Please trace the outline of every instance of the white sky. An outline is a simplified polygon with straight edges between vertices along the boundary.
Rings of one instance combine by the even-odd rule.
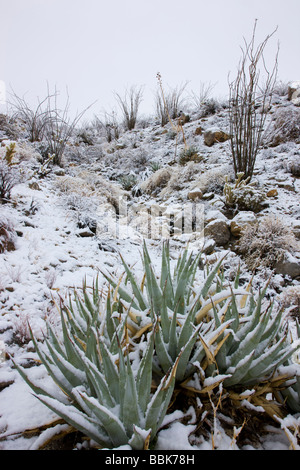
[[[154,110],[154,94],[157,88],[156,72],[160,72],[166,89],[189,81],[189,89],[197,92],[201,83],[216,83],[212,95],[217,98],[225,97],[228,92],[228,72],[233,79],[240,57],[240,47],[243,43],[243,37],[250,40],[255,18],[257,18],[257,41],[262,40],[278,26],[278,30],[267,46],[266,55],[272,66],[278,41],[280,45],[279,60],[279,79],[284,82],[300,80],[300,26],[300,0],[111,0],[0,0],[0,80],[4,81],[7,92],[12,87],[20,97],[25,93],[29,100],[46,96],[48,82],[51,88],[57,87],[62,92],[68,88],[72,109],[80,111],[96,100],[97,102],[88,113],[92,115],[118,108],[113,92],[124,95],[125,89],[133,85],[144,86],[144,100],[141,106],[141,113],[152,114]]]

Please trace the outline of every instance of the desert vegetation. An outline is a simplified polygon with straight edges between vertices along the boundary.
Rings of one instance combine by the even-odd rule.
[[[3,373],[0,388],[0,448],[51,449],[109,449],[162,450],[177,428],[189,449],[265,449],[271,442],[273,447],[299,449],[299,390],[299,303],[300,263],[298,106],[290,99],[288,85],[276,81],[278,56],[261,89],[259,64],[264,62],[264,50],[275,31],[255,48],[256,23],[251,40],[245,42],[236,80],[229,85],[229,99],[225,106],[212,97],[213,85],[202,85],[198,93],[188,92],[188,82],[169,90],[158,73],[153,116],[143,120],[139,115],[144,88],[136,86],[115,95],[121,116],[112,110],[83,123],[84,112],[69,118],[69,99],[61,110],[58,104],[59,92],[49,93],[33,107],[13,93],[11,111],[0,119],[0,369]],[[18,392],[30,406],[12,410],[11,400],[18,402]]]

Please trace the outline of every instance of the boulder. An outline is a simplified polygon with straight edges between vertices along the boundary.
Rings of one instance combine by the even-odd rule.
[[[300,259],[295,257],[291,253],[287,252],[286,253],[283,260],[279,262],[275,265],[275,270],[276,274],[286,275],[292,278],[292,279],[296,278],[300,276]]]
[[[290,83],[288,90],[288,98],[291,102],[297,106],[300,106],[300,81],[297,81]]]
[[[249,225],[254,225],[257,221],[257,219],[253,211],[241,211],[231,220],[230,227],[231,232],[235,237],[239,237],[244,229]]]
[[[205,219],[205,223],[207,224],[214,220],[219,219],[224,220],[222,221],[227,221],[227,219],[226,217],[220,210],[216,209],[212,209],[207,211],[204,217]]]
[[[204,132],[204,141],[205,145],[209,146],[209,147],[219,142],[223,142],[227,141],[230,137],[227,133],[218,129],[212,128],[214,129],[208,129],[208,130]]]
[[[222,219],[215,219],[208,223],[204,229],[204,233],[205,237],[208,237],[213,239],[218,246],[223,246],[227,244],[230,238],[230,232],[227,221]]]

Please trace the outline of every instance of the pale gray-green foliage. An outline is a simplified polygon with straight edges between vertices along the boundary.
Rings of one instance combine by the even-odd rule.
[[[298,372],[292,381],[286,384],[286,388],[283,389],[281,393],[283,398],[286,402],[288,406],[293,412],[298,413],[300,412],[300,371],[299,354],[298,357],[298,361],[297,370]],[[300,327],[299,322],[296,318],[296,328],[298,340],[300,339]],[[291,361],[286,361],[284,364],[285,367],[289,368]]]
[[[111,448],[127,444],[136,449],[143,449],[148,437],[153,442],[167,412],[176,382],[186,383],[197,375],[201,392],[211,380],[217,385],[222,382],[227,389],[236,388],[244,390],[272,377],[280,368],[290,364],[291,357],[299,347],[299,342],[291,343],[289,332],[284,327],[282,312],[274,312],[272,304],[264,305],[267,285],[259,293],[252,292],[250,288],[239,287],[239,271],[231,286],[226,281],[221,269],[222,259],[198,279],[199,256],[189,255],[187,248],[180,256],[172,272],[170,264],[169,245],[165,243],[162,251],[160,276],[156,274],[145,243],[143,251],[144,278],[141,284],[136,279],[132,271],[122,257],[126,277],[125,282],[106,275],[108,289],[105,295],[99,287],[97,276],[90,294],[84,281],[81,295],[75,292],[67,307],[63,302],[61,308],[62,339],[58,338],[50,325],[44,343],[40,343],[32,336],[35,347],[42,363],[58,387],[49,389],[34,383],[29,379],[25,370],[16,365],[20,373],[40,400],[68,423],[101,445]],[[299,397],[299,378],[285,392],[288,406],[296,408]],[[150,390],[153,378],[158,384],[155,391]]]
[[[36,350],[48,373],[58,386],[57,393],[37,385],[30,381],[24,369],[17,367],[21,375],[33,390],[39,400],[56,413],[68,423],[102,446],[112,448],[129,443],[133,449],[143,449],[146,437],[150,434],[150,442],[154,439],[166,413],[173,391],[175,380],[176,360],[171,369],[162,378],[155,392],[151,392],[153,351],[154,345],[154,332],[150,333],[143,343],[143,347],[131,353],[127,343],[125,347],[120,343],[124,338],[124,322],[113,323],[114,307],[109,298],[103,318],[111,317],[109,322],[102,328],[103,319],[97,310],[100,298],[95,285],[93,291],[93,296],[89,297],[84,286],[83,301],[77,295],[74,307],[70,303],[70,311],[76,314],[68,320],[62,309],[61,314],[63,341],[59,341],[49,324],[47,337],[41,346],[32,335]],[[63,399],[60,390],[62,390],[67,398]]]
[[[294,351],[283,330],[282,312],[273,312],[272,304],[263,310],[262,306],[267,288],[258,293],[249,292],[239,287],[239,272],[232,286],[226,287],[222,276],[218,274],[222,260],[217,263],[207,274],[203,281],[196,287],[194,283],[200,255],[194,257],[185,250],[176,265],[173,274],[170,267],[169,246],[165,244],[162,251],[161,271],[158,277],[154,270],[145,244],[143,254],[143,261],[145,273],[145,293],[140,287],[128,265],[123,261],[127,277],[126,289],[119,287],[118,293],[121,298],[131,304],[137,316],[139,311],[141,322],[145,311],[149,315],[156,329],[155,338],[155,355],[154,370],[158,372],[157,364],[164,373],[171,367],[176,358],[180,355],[176,372],[176,380],[180,382],[191,376],[195,370],[195,364],[199,364],[208,356],[203,343],[211,348],[212,362],[205,371],[205,376],[220,374],[229,376],[224,380],[224,385],[231,386],[258,382],[269,377]],[[203,322],[203,313],[210,313],[210,317]],[[210,290],[214,284],[215,294],[211,297]],[[219,350],[217,345],[227,336]],[[117,282],[108,277],[111,283],[116,286]],[[241,298],[247,299],[242,306]]]
[[[257,384],[271,377],[274,372],[291,357],[299,345],[291,343],[283,318],[282,310],[274,312],[272,302],[263,307],[267,287],[267,283],[259,293],[250,292],[243,304],[233,295],[228,303],[222,306],[217,305],[213,308],[217,328],[223,322],[230,321],[230,335],[224,343],[216,356],[216,364],[211,366],[205,373],[214,374],[216,368],[219,373],[229,376],[223,381],[224,387],[247,386]],[[234,283],[238,283],[238,274]]]

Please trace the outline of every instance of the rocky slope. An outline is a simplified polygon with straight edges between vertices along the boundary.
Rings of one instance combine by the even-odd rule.
[[[56,307],[59,297],[67,298],[69,289],[81,287],[84,277],[90,284],[99,270],[121,271],[119,252],[138,272],[141,268],[140,250],[145,237],[155,260],[159,259],[162,238],[170,238],[171,256],[175,259],[186,244],[195,252],[203,251],[203,259],[210,263],[227,252],[224,268],[226,277],[231,280],[240,264],[244,280],[251,279],[254,266],[248,261],[253,237],[261,242],[254,254],[259,261],[255,266],[253,286],[258,287],[270,276],[268,295],[291,311],[290,321],[299,314],[300,284],[300,209],[299,202],[300,178],[300,107],[287,96],[275,95],[267,119],[268,127],[263,147],[258,155],[251,187],[235,187],[229,139],[228,109],[221,106],[212,114],[204,117],[191,113],[177,136],[169,124],[162,127],[153,119],[141,122],[131,131],[123,132],[118,139],[107,142],[106,135],[90,125],[77,131],[65,150],[63,167],[51,167],[48,174],[42,167],[39,143],[29,143],[21,125],[9,127],[3,117],[0,137],[2,158],[11,142],[16,142],[14,157],[22,174],[22,181],[13,188],[11,201],[0,206],[0,220],[6,224],[6,233],[0,231],[0,338],[1,342],[0,387],[0,449],[35,449],[37,438],[34,434],[24,437],[23,432],[43,425],[56,417],[32,397],[13,367],[10,356],[29,369],[32,376],[39,378],[39,368],[33,367],[36,356],[29,337],[28,320],[35,335],[42,338],[46,319],[56,325],[59,321]],[[241,237],[247,227],[263,227],[262,232],[248,232],[249,251],[241,249]],[[233,201],[224,190],[235,191]],[[280,225],[280,238],[273,235]],[[8,231],[11,245],[5,245]],[[275,256],[269,256],[274,248]]]

